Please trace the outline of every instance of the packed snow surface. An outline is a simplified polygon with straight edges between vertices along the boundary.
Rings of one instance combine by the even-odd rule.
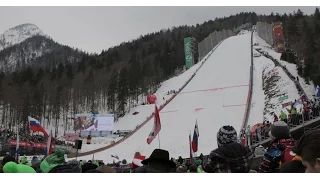
[[[199,129],[199,153],[207,154],[212,150],[217,147],[216,135],[220,127],[224,125],[232,125],[239,131],[242,124],[248,92],[248,87],[250,72],[251,50],[250,33],[226,39],[209,58],[190,83],[184,88],[180,94],[161,111],[160,115],[162,128],[157,138],[148,146],[146,140],[153,126],[153,121],[150,121],[137,132],[123,142],[107,150],[94,154],[94,158],[108,162],[114,161],[111,155],[116,155],[121,159],[131,160],[134,153],[138,151],[145,156],[149,156],[153,150],[160,147],[169,151],[171,157],[177,158],[179,156],[188,157],[189,153],[189,147],[188,136],[193,130],[197,118]],[[79,157],[79,159],[90,160],[93,155]]]

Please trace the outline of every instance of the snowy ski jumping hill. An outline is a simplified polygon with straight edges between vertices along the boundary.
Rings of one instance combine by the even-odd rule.
[[[94,154],[94,159],[103,160],[108,163],[113,161],[112,155],[117,155],[121,160],[125,159],[129,160],[133,158],[133,154],[137,151],[148,157],[154,149],[159,148],[159,140],[161,148],[169,151],[171,157],[177,158],[178,156],[189,157],[189,151],[188,136],[193,130],[197,118],[199,129],[199,153],[207,154],[212,150],[217,147],[216,136],[218,129],[224,125],[231,125],[240,131],[246,107],[250,72],[251,52],[251,33],[247,33],[242,35],[231,37],[222,42],[221,44],[209,58],[189,84],[161,111],[160,115],[162,127],[159,138],[154,139],[150,145],[147,144],[146,140],[153,126],[153,120],[150,121],[132,136],[121,143],[101,152]],[[88,160],[92,159],[92,155],[79,157],[79,159]]]

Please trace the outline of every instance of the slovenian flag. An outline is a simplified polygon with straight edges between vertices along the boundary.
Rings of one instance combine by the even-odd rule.
[[[35,131],[41,132],[44,133],[45,137],[48,137],[48,135],[44,128],[42,127],[39,121],[33,118],[28,116],[29,122],[29,124],[30,130]]]
[[[196,122],[194,130],[193,138],[192,143],[192,148],[193,152],[197,152],[198,150],[198,143],[199,131],[197,121]]]

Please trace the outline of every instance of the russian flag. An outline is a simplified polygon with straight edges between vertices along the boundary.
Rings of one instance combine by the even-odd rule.
[[[193,157],[192,146],[191,137],[191,133],[190,131],[189,138],[189,147],[190,155],[189,153],[190,157],[190,163],[193,164]]]
[[[33,118],[28,116],[30,130],[35,131],[41,132],[44,133],[45,137],[48,137],[48,135],[44,128],[42,127],[39,121]]]
[[[193,152],[197,152],[198,150],[198,141],[199,133],[197,121],[196,121],[193,137],[192,144],[192,148]]]

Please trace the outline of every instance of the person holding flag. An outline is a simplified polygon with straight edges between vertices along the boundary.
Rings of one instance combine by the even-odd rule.
[[[28,116],[29,124],[29,126],[30,130],[44,133],[45,137],[48,138],[48,135],[44,128],[42,127],[39,121],[33,118]]]
[[[198,145],[199,131],[197,121],[196,119],[196,123],[195,125],[193,137],[192,144],[192,149],[195,154],[198,150]]]

